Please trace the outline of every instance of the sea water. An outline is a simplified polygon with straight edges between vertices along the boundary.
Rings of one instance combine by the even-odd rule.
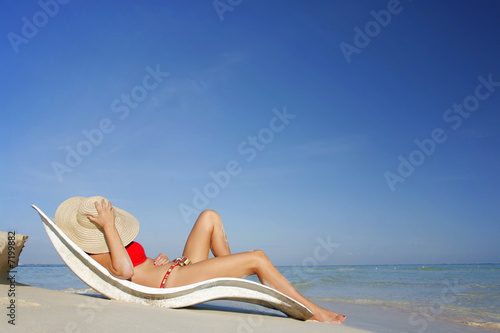
[[[423,316],[428,316],[456,321],[474,323],[478,325],[500,326],[500,264],[465,264],[463,265],[393,265],[371,266],[319,266],[315,267],[289,266],[277,267],[281,272],[294,286],[304,296],[318,302],[346,302],[371,305],[408,311]],[[32,286],[74,293],[95,294],[89,287],[73,274],[66,265],[23,265],[16,268],[16,281]],[[258,281],[254,276],[249,280]]]
[[[408,311],[423,316],[428,316],[480,325],[500,327],[500,264],[475,265],[406,265],[384,266],[335,266],[308,268],[282,267],[282,273],[289,279],[299,292],[314,300],[322,302],[335,301],[372,305]]]

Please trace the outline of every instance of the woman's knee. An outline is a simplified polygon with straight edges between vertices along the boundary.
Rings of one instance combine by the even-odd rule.
[[[259,250],[253,250],[246,253],[249,255],[253,274],[258,274],[263,270],[268,270],[269,266],[273,264],[271,262],[268,258],[264,252],[265,251]]]
[[[218,213],[212,210],[204,210],[199,216],[193,228],[205,230],[205,231],[210,233],[217,229],[220,229],[222,226],[222,222]]]
[[[264,251],[260,250],[257,249],[250,252],[253,256],[258,262],[260,264],[266,263],[270,261]]]
[[[200,217],[201,218],[203,219],[214,220],[220,219],[220,217],[218,213],[216,211],[212,210],[205,210],[201,212]]]
[[[210,210],[204,210],[199,216],[197,223],[203,224],[211,227],[218,224],[221,224],[221,220],[219,215],[216,211]]]

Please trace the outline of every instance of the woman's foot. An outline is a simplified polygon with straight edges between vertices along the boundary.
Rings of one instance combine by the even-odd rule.
[[[337,323],[340,324],[346,319],[346,316],[330,311],[320,307],[318,307],[319,309],[315,311],[314,312],[314,316],[309,320],[313,320],[321,322]]]

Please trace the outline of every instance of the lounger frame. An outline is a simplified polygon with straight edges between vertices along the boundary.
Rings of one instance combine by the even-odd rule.
[[[153,288],[144,286],[114,277],[103,267],[82,250],[57,227],[54,222],[37,207],[33,204],[32,206],[39,214],[48,235],[57,252],[69,268],[85,283],[94,290],[108,298],[128,302],[160,307],[175,308],[185,307],[209,301],[222,299],[252,303],[278,310],[291,317],[303,320],[310,319],[313,315],[311,311],[300,303],[278,291],[258,283],[243,279],[233,278],[218,278],[176,288]]]

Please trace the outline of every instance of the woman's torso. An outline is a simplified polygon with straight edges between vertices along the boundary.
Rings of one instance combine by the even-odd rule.
[[[134,267],[134,274],[131,279],[132,282],[142,285],[150,287],[159,288],[163,278],[165,274],[171,265],[175,263],[171,262],[161,266],[154,266],[154,260],[148,257],[145,262]]]
[[[146,257],[146,260],[140,264],[134,267],[134,274],[130,280],[135,283],[146,286],[150,287],[159,288],[164,277],[166,273],[170,266],[174,264],[174,262],[169,262],[164,265],[158,266],[154,265],[154,260]],[[90,254],[90,256],[109,271],[111,269],[106,265],[111,265],[111,256],[109,252],[108,253],[98,254],[99,255]]]

